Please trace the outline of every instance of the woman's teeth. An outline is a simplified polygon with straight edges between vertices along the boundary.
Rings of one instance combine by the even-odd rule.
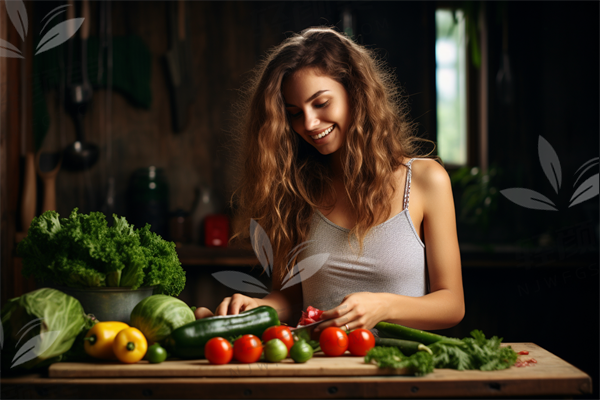
[[[332,125],[332,126],[320,134],[313,136],[310,137],[313,138],[315,140],[322,138],[329,134],[333,129],[335,125]]]

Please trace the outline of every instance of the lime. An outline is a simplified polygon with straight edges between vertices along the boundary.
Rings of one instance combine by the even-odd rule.
[[[313,354],[313,349],[310,344],[303,340],[298,340],[300,341],[295,342],[290,351],[290,355],[293,360],[297,363],[303,363],[307,361],[312,358]]]
[[[154,344],[148,347],[146,357],[150,363],[160,363],[166,360],[167,356],[167,354],[166,350],[157,343]]]
[[[264,355],[266,360],[272,362],[279,362],[287,357],[288,351],[287,347],[283,341],[277,338],[273,338],[267,342],[264,348]]]

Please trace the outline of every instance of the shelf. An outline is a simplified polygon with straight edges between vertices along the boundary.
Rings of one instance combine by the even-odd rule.
[[[254,266],[259,264],[258,260],[252,250],[242,249],[213,247],[205,247],[194,245],[183,245],[176,248],[180,261],[183,266],[239,266],[243,267],[248,266]]]
[[[598,248],[583,249],[577,254],[563,254],[555,248],[544,248],[526,249],[508,246],[495,246],[491,250],[478,246],[466,244],[461,246],[461,256],[462,266],[467,268],[480,267],[569,267],[586,266],[597,260]],[[229,266],[248,267],[260,265],[258,260],[251,249],[206,247],[195,245],[183,245],[176,248],[180,260],[183,266]]]

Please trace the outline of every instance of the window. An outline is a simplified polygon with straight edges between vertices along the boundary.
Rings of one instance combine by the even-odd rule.
[[[437,103],[436,107],[437,119],[437,139],[438,153],[445,164],[459,166],[467,165],[467,69],[465,23],[463,14],[459,9],[456,13],[456,19],[452,10],[438,9],[435,16],[436,22],[436,81]]]

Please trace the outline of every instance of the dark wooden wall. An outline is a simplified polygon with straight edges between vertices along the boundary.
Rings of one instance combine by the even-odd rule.
[[[137,35],[151,54],[151,78],[150,85],[152,101],[149,109],[137,106],[119,91],[112,91],[112,130],[109,141],[103,122],[107,115],[106,97],[109,92],[105,89],[95,90],[92,107],[85,117],[85,127],[88,140],[100,146],[100,161],[91,170],[83,172],[60,171],[57,180],[58,212],[62,215],[76,206],[83,212],[103,209],[107,188],[109,152],[112,152],[111,168],[116,182],[115,212],[120,215],[126,215],[127,191],[130,176],[135,169],[152,165],[164,168],[170,188],[170,211],[179,208],[189,210],[194,199],[194,189],[204,182],[214,190],[219,212],[225,212],[230,189],[227,185],[227,154],[221,149],[228,139],[227,127],[238,88],[242,85],[245,73],[254,67],[257,57],[277,41],[277,34],[267,29],[257,38],[252,32],[255,19],[253,4],[225,2],[186,2],[191,43],[194,98],[187,127],[183,132],[173,133],[171,122],[170,95],[166,70],[162,57],[170,49],[167,2],[157,2],[112,2],[113,34],[117,37]],[[74,140],[74,130],[71,118],[59,104],[56,91],[46,93],[51,123],[43,145],[50,149],[60,149]],[[92,2],[92,36],[97,35],[97,2]]]
[[[275,2],[186,2],[193,60],[193,86],[195,95],[190,122],[184,132],[174,133],[171,127],[168,82],[162,57],[169,49],[169,29],[167,21],[167,1],[141,2],[112,2],[113,32],[115,36],[138,35],[151,53],[151,87],[152,101],[150,109],[137,107],[118,91],[112,91],[112,129],[109,140],[104,121],[107,116],[106,89],[95,90],[92,107],[85,116],[85,131],[89,141],[100,145],[100,161],[90,171],[78,172],[60,171],[57,180],[58,213],[65,214],[76,206],[83,212],[105,209],[108,174],[112,171],[116,184],[115,213],[126,215],[127,189],[132,172],[137,168],[154,165],[165,169],[170,189],[170,211],[179,208],[189,210],[194,199],[194,190],[204,183],[212,188],[219,212],[227,212],[227,202],[231,194],[228,145],[232,143],[228,129],[234,117],[232,105],[238,98],[238,90],[249,76],[249,72],[269,48],[284,39],[289,34],[313,25],[340,25],[341,12],[347,3],[323,2],[297,3]],[[435,133],[434,40],[432,5],[385,3],[373,5],[368,2],[358,2],[352,6],[360,42],[378,48],[398,74],[400,82],[405,88],[422,134],[434,138]],[[57,91],[49,89],[45,96],[51,122],[43,144],[48,151],[62,148],[75,139],[72,118],[60,105]],[[98,2],[92,2],[91,37],[98,34],[97,18]],[[422,25],[426,34],[408,40],[399,40],[403,32],[411,32]],[[110,172],[107,165],[111,153]],[[43,4],[44,10],[53,6]],[[39,12],[38,19],[46,13]]]

